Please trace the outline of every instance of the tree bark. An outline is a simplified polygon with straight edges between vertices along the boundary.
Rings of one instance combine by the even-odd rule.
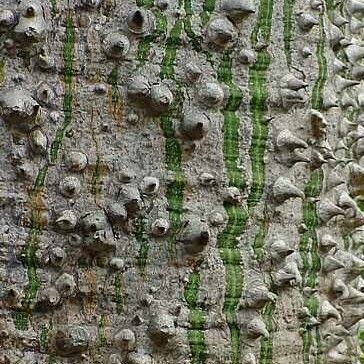
[[[172,0],[48,0],[3,0],[0,5],[0,131],[1,135],[0,226],[0,363],[215,364],[355,364],[364,362],[361,352],[364,307],[363,254],[364,228],[364,164],[362,36],[364,8],[363,0]]]

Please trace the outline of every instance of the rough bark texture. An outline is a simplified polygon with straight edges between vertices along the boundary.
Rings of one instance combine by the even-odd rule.
[[[361,364],[360,351],[364,309],[363,251],[364,235],[364,89],[363,0],[135,0],[0,0],[0,169],[0,363],[217,364]]]

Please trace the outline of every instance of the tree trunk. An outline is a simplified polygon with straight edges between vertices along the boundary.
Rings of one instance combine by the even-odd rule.
[[[0,266],[0,363],[215,364],[362,364],[360,333],[364,317],[363,245],[364,239],[364,150],[363,113],[363,0],[135,0],[18,0],[2,0],[0,6],[0,119],[2,176],[0,182],[1,223]]]

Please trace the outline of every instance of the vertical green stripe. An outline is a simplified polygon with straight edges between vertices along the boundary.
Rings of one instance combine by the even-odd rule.
[[[145,220],[144,216],[140,216],[137,218],[135,236],[137,241],[139,244],[138,267],[142,276],[145,272],[146,263],[147,264],[149,248],[149,242],[146,236],[145,235]]]
[[[164,115],[160,117],[160,124],[165,140],[165,161],[167,169],[174,173],[174,180],[170,182],[167,188],[166,196],[168,201],[169,209],[169,214],[171,225],[171,232],[168,244],[169,252],[171,256],[175,256],[175,238],[181,222],[183,196],[184,178],[181,165],[182,159],[182,152],[181,147],[175,135],[172,118],[173,114],[180,118],[181,112],[181,107],[183,104],[183,91],[180,84],[177,82],[177,91],[175,97],[174,108]],[[171,30],[168,38],[166,42],[166,46],[161,66],[160,75],[160,79],[174,79],[174,70],[175,60],[177,52],[177,48],[180,44],[180,37],[183,25],[182,20],[177,20]]]
[[[51,8],[51,14],[53,18],[57,13],[58,9],[57,11],[57,0],[50,0]]]
[[[311,100],[312,108],[319,110],[322,108],[322,94],[323,88],[327,78],[327,61],[325,55],[325,40],[324,23],[324,19],[323,14],[320,14],[319,25],[320,23],[320,37],[316,49],[316,55],[318,62],[319,70],[319,74],[314,86],[312,93]]]
[[[268,132],[268,126],[264,116],[266,108],[267,91],[266,86],[266,79],[267,73],[270,63],[270,56],[266,48],[261,48],[257,50],[256,61],[249,69],[250,110],[253,129],[249,153],[251,162],[252,177],[251,188],[249,193],[247,202],[249,211],[254,209],[261,199],[263,193],[265,182],[265,166],[264,157]],[[257,21],[251,35],[251,42],[254,48],[257,44],[259,39],[268,45],[270,41],[273,10],[273,0],[261,0],[260,3]],[[273,338],[272,334],[273,328],[273,317],[275,306],[273,303],[268,303],[263,312],[263,317],[270,337],[261,339],[261,347],[259,359],[259,364],[271,364],[273,359]],[[263,221],[255,238],[253,245],[257,260],[261,259],[264,253],[264,242],[266,233],[268,229],[267,221]],[[285,34],[289,30],[290,20],[285,25]]]
[[[107,81],[110,86],[111,84],[111,97],[113,108],[113,113],[115,114],[117,106],[119,99],[119,93],[117,83],[118,85],[118,81],[119,73],[118,66],[116,63],[109,75]]]
[[[295,0],[284,0],[283,9],[283,18],[284,32],[283,36],[284,42],[284,48],[287,64],[289,68],[290,68],[292,60],[291,55],[291,51],[292,33],[294,26],[293,11]]]
[[[257,51],[257,57],[256,62],[249,68],[249,86],[251,98],[250,105],[250,109],[253,126],[251,144],[249,154],[251,159],[252,177],[252,183],[250,192],[248,198],[248,205],[249,209],[254,208],[259,201],[263,193],[265,177],[265,169],[264,156],[268,131],[267,123],[264,119],[264,113],[266,106],[267,91],[266,88],[266,75],[270,62],[270,56],[265,48]],[[259,8],[258,19],[251,36],[251,40],[253,47],[257,44],[259,36],[268,44],[270,38],[273,7],[273,0],[261,0]]]
[[[62,143],[65,133],[72,120],[72,110],[73,92],[72,88],[73,70],[73,63],[74,41],[74,30],[73,21],[70,13],[68,13],[66,21],[66,37],[63,51],[64,71],[64,88],[65,86],[63,105],[64,121],[61,127],[57,130],[55,138],[51,145],[50,150],[50,162],[55,163],[58,157],[58,153]]]
[[[241,256],[237,241],[237,237],[242,234],[245,228],[247,217],[247,213],[241,206],[225,203],[224,206],[228,216],[228,221],[226,227],[218,236],[217,246],[225,268],[225,296],[223,309],[230,332],[231,350],[231,364],[238,364],[240,361],[240,335],[236,315],[236,309],[242,293],[243,283],[243,273],[241,267]],[[229,97],[226,105],[223,111],[224,118],[223,135],[223,154],[226,172],[228,177],[229,186],[237,187],[241,191],[245,188],[245,182],[238,167],[239,157],[239,119],[236,115],[236,112],[240,106],[242,97],[241,91],[233,82],[231,51],[226,51],[223,56],[217,72],[218,81],[225,83],[229,90]]]
[[[25,289],[22,305],[15,313],[15,325],[18,330],[25,330],[28,326],[28,319],[31,312],[31,305],[38,291],[39,283],[36,270],[38,264],[36,256],[39,243],[39,237],[42,233],[41,210],[37,203],[44,186],[49,166],[47,163],[46,165],[40,168],[38,172],[30,195],[31,213],[30,230],[22,255],[23,264],[27,269],[28,283]],[[64,122],[62,126],[56,133],[54,140],[51,145],[50,150],[50,163],[56,162],[58,151],[61,145],[65,130],[71,121],[72,99],[72,73],[73,54],[74,38],[72,18],[69,12],[66,22],[66,40],[63,51],[64,63],[64,73],[65,91],[63,109],[64,107]]]
[[[205,319],[203,313],[202,309],[198,301],[198,292],[200,284],[200,274],[197,266],[190,275],[184,291],[184,295],[189,311],[189,317],[190,327],[188,330],[188,338],[191,351],[192,359],[191,364],[201,364],[205,362],[205,341],[203,332]]]
[[[210,18],[211,14],[215,9],[216,0],[204,0],[203,5],[203,10],[200,14],[202,25],[206,25]]]
[[[160,75],[161,79],[174,79],[174,69],[177,47],[181,44],[180,37],[182,30],[183,23],[182,20],[177,20],[170,32],[169,38],[167,39],[165,52],[161,67]]]
[[[141,38],[138,44],[138,48],[136,57],[139,62],[138,67],[143,66],[146,62],[153,42],[154,42],[161,36],[166,33],[167,25],[167,19],[161,10],[157,9],[152,9],[155,16],[155,28],[153,32]]]
[[[305,232],[301,234],[300,241],[300,252],[303,263],[302,273],[303,281],[303,285],[313,288],[317,285],[317,274],[321,267],[320,258],[318,251],[318,242],[316,230],[318,221],[314,199],[319,196],[322,188],[323,178],[323,172],[321,168],[311,172],[310,176],[305,188],[305,199],[303,202],[303,221],[307,228]],[[319,21],[320,35],[316,49],[316,55],[318,63],[319,72],[312,93],[311,99],[312,109],[321,110],[323,102],[322,95],[323,90],[327,77],[327,61],[325,55],[324,13],[321,13]],[[306,320],[304,324],[303,343],[303,358],[304,364],[311,364],[311,359],[310,354],[312,345],[316,342],[315,364],[320,364],[320,358],[321,336],[318,328],[312,328]],[[318,302],[315,296],[306,297],[304,304],[309,309],[311,316],[316,316],[318,308]],[[327,1],[327,5],[330,6],[330,1]]]

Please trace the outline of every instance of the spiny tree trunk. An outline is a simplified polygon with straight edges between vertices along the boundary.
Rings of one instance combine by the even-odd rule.
[[[0,363],[251,364],[356,364],[364,361],[360,357],[360,335],[364,310],[363,252],[364,200],[363,64],[363,0],[135,0],[2,0],[0,6],[0,128],[1,202],[0,287]]]

